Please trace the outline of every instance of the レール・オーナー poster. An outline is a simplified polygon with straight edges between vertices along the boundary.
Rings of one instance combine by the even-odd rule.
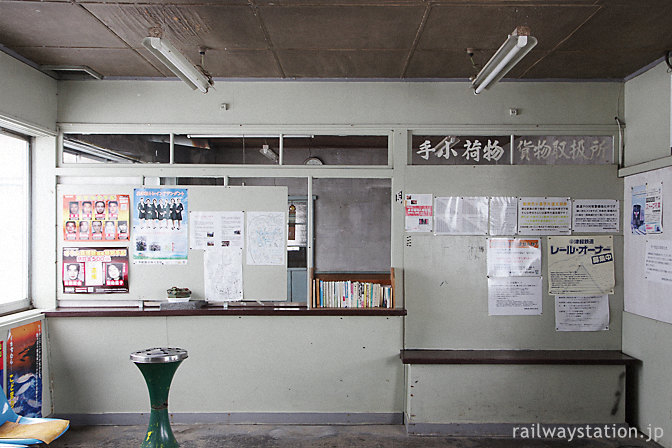
[[[189,217],[187,189],[179,188],[143,188],[134,190],[132,215],[133,219],[133,264],[186,264],[188,256],[188,221]]]
[[[10,329],[7,340],[8,359],[7,364],[7,398],[12,408],[17,414],[27,417],[42,417],[42,359],[41,320],[31,323]]]
[[[128,195],[104,194],[84,194],[80,195],[63,195],[63,241],[127,241],[129,237],[129,216],[130,200]]]
[[[129,260],[128,247],[111,247],[109,248],[63,248],[62,268],[63,292],[68,293],[98,294],[107,293],[129,293]]]

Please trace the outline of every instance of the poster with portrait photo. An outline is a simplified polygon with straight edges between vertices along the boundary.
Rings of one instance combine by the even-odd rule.
[[[62,271],[63,292],[73,294],[129,293],[129,259],[128,248],[121,247],[117,248],[63,248]]]
[[[84,194],[80,195],[63,195],[63,237],[64,241],[84,242],[89,241],[127,241],[129,237],[130,200],[129,195],[105,194]]]

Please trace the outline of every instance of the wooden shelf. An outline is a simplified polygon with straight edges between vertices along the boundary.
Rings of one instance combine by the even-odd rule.
[[[390,273],[341,272],[334,272],[316,273],[312,268],[309,273],[309,280],[311,287],[309,301],[312,309],[325,310],[340,310],[344,309],[359,310],[384,309],[394,309],[396,297],[395,284],[395,272],[394,268],[390,268]],[[317,281],[352,281],[379,284],[382,285],[390,285],[392,289],[391,308],[375,307],[354,307],[350,308],[328,307],[324,307],[317,305]]]

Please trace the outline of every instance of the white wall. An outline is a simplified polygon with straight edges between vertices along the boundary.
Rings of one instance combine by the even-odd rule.
[[[671,119],[672,77],[666,64],[662,62],[655,67],[630,80],[625,83],[625,120],[626,124],[625,139],[625,167],[669,156],[672,144],[671,137],[672,123]]]
[[[57,101],[57,81],[4,53],[0,52],[0,116],[48,130],[55,131],[56,127]]]

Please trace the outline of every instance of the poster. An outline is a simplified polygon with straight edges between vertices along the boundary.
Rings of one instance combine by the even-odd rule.
[[[603,331],[609,329],[609,301],[607,295],[594,295],[592,296],[556,296],[555,301],[555,311],[556,331]]]
[[[645,224],[646,234],[655,234],[663,232],[662,221],[663,214],[662,213],[663,204],[662,193],[662,182],[652,185],[647,185],[645,204]]]
[[[646,240],[645,267],[645,277],[647,280],[662,283],[672,284],[672,240]]]
[[[208,212],[198,212],[194,211],[190,213],[190,249],[205,249],[209,247],[243,247],[243,238],[244,212],[240,211]]]
[[[62,266],[63,292],[68,293],[96,294],[113,293],[129,293],[129,257],[128,248],[124,247],[94,248],[85,248],[63,248]]]
[[[559,235],[570,234],[571,214],[571,200],[567,197],[520,197],[518,204],[518,234],[525,235]]]
[[[243,300],[242,247],[223,246],[205,248],[204,259],[205,285],[205,299],[212,302],[235,301],[239,301]]]
[[[488,232],[488,197],[437,197],[435,200],[435,234],[468,235],[486,235]]]
[[[68,242],[73,241],[127,241],[129,237],[129,196],[112,194],[85,194],[81,195],[63,195],[63,239]]]
[[[10,329],[7,340],[8,357],[7,362],[7,388],[6,395],[13,410],[18,414],[25,417],[42,417],[42,321],[37,321]]]
[[[642,235],[646,234],[645,217],[646,191],[646,186],[644,185],[632,187],[631,194],[632,211],[631,212],[631,233]]]
[[[186,264],[188,257],[188,218],[189,218],[187,189],[175,188],[145,188],[134,190],[133,201],[133,264]]]
[[[549,287],[549,293],[557,295],[580,295],[611,294],[615,285],[613,240],[613,236],[592,236],[570,237],[561,236],[548,238],[547,251]]]
[[[542,314],[542,277],[500,277],[498,278],[488,278],[488,313],[490,316],[499,315],[538,315]]]
[[[619,224],[619,200],[587,200],[573,199],[572,230],[576,232],[594,233],[601,232],[618,232],[620,227]]]
[[[246,261],[248,265],[282,265],[286,263],[286,237],[285,233],[286,223],[286,216],[285,212],[247,212],[247,244]]]
[[[433,196],[432,194],[406,194],[404,203],[405,211],[405,230],[408,232],[432,232],[433,222],[432,223],[433,210],[432,206]]]
[[[492,277],[527,276],[541,276],[541,244],[540,239],[489,238],[487,248],[487,276]]]
[[[490,197],[489,225],[490,235],[513,235],[517,234],[517,213],[518,199],[515,197]]]

